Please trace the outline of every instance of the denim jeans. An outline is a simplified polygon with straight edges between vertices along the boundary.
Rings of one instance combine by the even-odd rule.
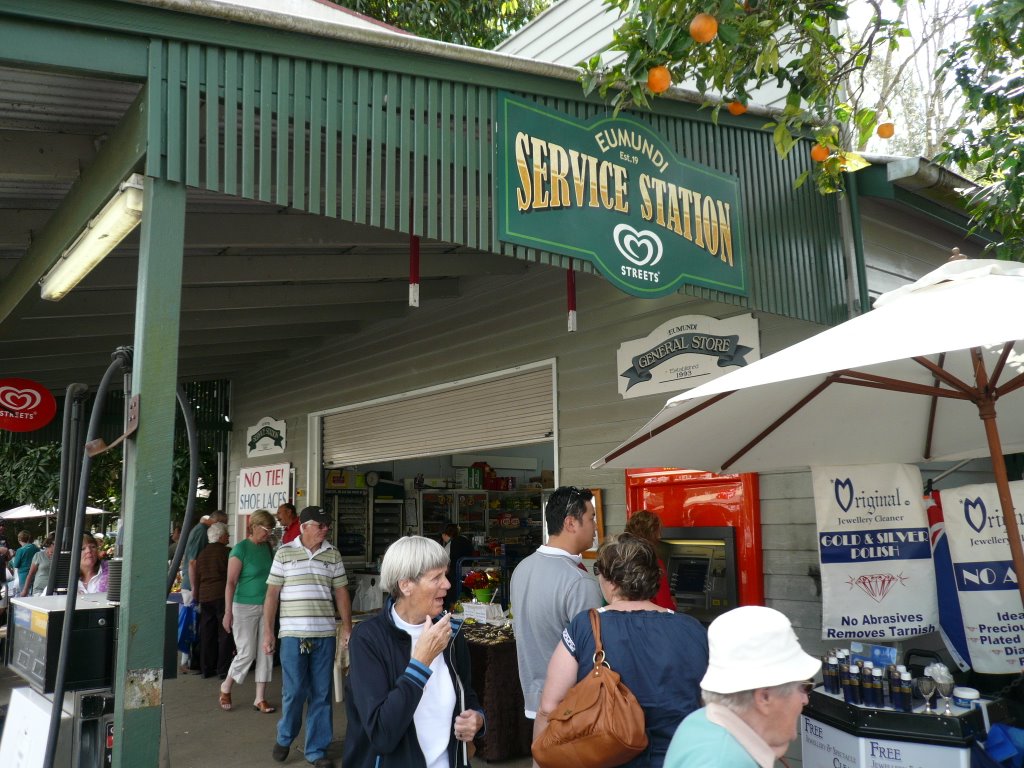
[[[303,705],[307,704],[306,734],[304,754],[307,761],[313,762],[323,757],[333,738],[333,717],[331,697],[336,641],[334,636],[318,638],[306,638],[312,647],[310,653],[300,653],[300,637],[280,637],[280,655],[282,675],[282,714],[277,727],[277,743],[283,746],[290,746],[298,734],[302,723]]]

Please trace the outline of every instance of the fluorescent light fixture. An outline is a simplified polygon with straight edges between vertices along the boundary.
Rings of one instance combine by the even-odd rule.
[[[40,282],[43,299],[54,301],[60,300],[70,291],[140,223],[143,210],[143,177],[139,174],[133,174],[121,184],[118,191],[89,223]]]

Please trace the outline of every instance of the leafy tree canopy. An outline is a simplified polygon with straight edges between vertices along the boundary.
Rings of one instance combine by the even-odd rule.
[[[716,121],[721,104],[735,101],[745,104],[754,90],[772,85],[785,91],[785,104],[765,127],[772,130],[777,151],[784,156],[794,149],[800,136],[813,137],[820,146],[813,157],[823,158],[812,175],[823,193],[841,190],[844,172],[853,172],[866,163],[852,150],[890,118],[871,106],[855,107],[860,73],[909,34],[898,10],[906,0],[897,0],[889,19],[879,0],[866,0],[875,12],[869,21],[850,32],[845,24],[853,0],[604,0],[624,15],[610,48],[619,58],[595,57],[585,64],[584,89],[597,91],[618,109],[649,105],[652,94],[647,85],[648,72],[659,65],[669,68],[674,83],[693,83]],[[979,224],[1002,231],[1007,249],[1020,248],[1024,193],[1022,122],[1024,21],[1024,0],[993,0],[977,8],[967,37],[952,50],[949,61],[967,98],[960,139],[951,144],[946,159],[982,168],[982,181],[995,183],[970,203]],[[708,25],[691,36],[690,23],[701,14],[711,14],[717,28],[710,42],[697,42]],[[841,125],[852,125],[853,131],[843,132]]]
[[[337,4],[392,25],[422,37],[480,48],[489,49],[536,16],[548,6],[548,0],[503,0],[499,2],[486,2],[482,0],[462,0],[458,2],[438,2],[434,0],[335,0]]]
[[[968,37],[954,45],[943,69],[954,73],[957,85],[966,97],[965,119],[959,135],[947,143],[947,148],[941,159],[963,166],[971,166],[983,188],[972,200],[972,210],[977,226],[1000,232],[1004,239],[995,249],[1000,256],[1024,259],[1024,0],[995,0],[990,3],[976,8]]]
[[[880,118],[873,108],[851,108],[848,89],[853,75],[878,53],[894,45],[908,32],[900,20],[883,18],[880,5],[865,32],[855,39],[839,30],[837,22],[847,19],[847,3],[840,0],[675,0],[605,0],[624,14],[624,21],[615,33],[612,49],[625,55],[606,68],[598,56],[587,63],[584,85],[587,90],[596,88],[618,108],[649,105],[650,93],[645,84],[651,67],[668,66],[674,82],[691,81],[717,118],[723,100],[747,103],[753,90],[775,85],[787,93],[784,107],[770,124],[777,150],[785,157],[795,146],[799,135],[811,135],[830,152],[815,177],[822,192],[839,190],[842,171],[863,167],[863,160],[847,148],[875,130]],[[716,35],[707,43],[697,42],[689,27],[699,14],[711,14],[717,25]],[[840,135],[839,124],[853,123],[859,135],[852,141]]]

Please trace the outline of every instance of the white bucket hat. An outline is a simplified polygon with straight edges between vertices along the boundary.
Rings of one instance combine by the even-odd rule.
[[[709,667],[700,685],[703,690],[724,694],[775,686],[791,682],[808,680],[818,672],[822,662],[803,651],[788,619],[780,611],[760,606],[744,606],[727,612],[714,620],[708,628],[709,654]]]

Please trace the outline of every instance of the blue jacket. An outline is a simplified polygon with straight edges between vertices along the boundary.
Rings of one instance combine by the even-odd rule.
[[[350,639],[350,672],[345,683],[345,701],[347,724],[342,763],[347,768],[425,768],[425,759],[418,744],[413,718],[431,669],[411,659],[412,637],[395,625],[391,615],[394,599],[388,598],[378,615],[355,626]],[[442,653],[456,691],[456,705],[451,721],[464,709],[483,711],[471,686],[470,657],[465,639],[457,634]],[[449,744],[449,765],[453,768],[465,768],[469,765],[462,742],[455,740],[453,727]],[[460,686],[464,689],[465,707],[460,706]]]

